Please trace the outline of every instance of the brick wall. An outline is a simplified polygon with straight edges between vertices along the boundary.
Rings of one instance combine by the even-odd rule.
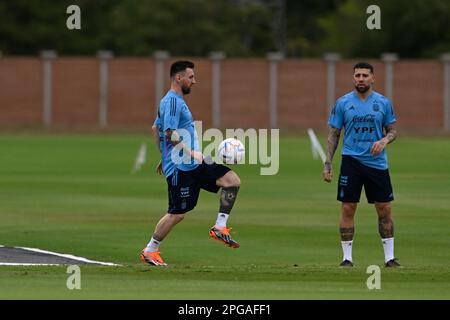
[[[325,120],[327,116],[327,79],[326,62],[318,60],[287,60],[280,63],[279,70],[279,92],[278,96],[279,102],[279,112],[278,121],[281,128],[314,127],[319,128],[325,125]]]
[[[108,122],[110,126],[119,125],[151,125],[151,121],[153,121],[156,110],[154,104],[155,99],[154,84],[154,64],[152,60],[148,59],[124,58],[113,59],[109,62],[108,101]]]
[[[98,61],[93,58],[65,58],[63,59],[55,59],[53,66],[53,82],[52,123],[60,125],[93,125],[98,123],[98,106],[99,92],[98,69]]]
[[[442,63],[433,61],[400,61],[395,65],[394,92],[393,100],[399,125],[408,128],[422,128],[426,129],[439,128],[443,128],[443,72]]]
[[[284,59],[278,65],[278,126],[282,129],[325,128],[329,107],[327,103],[327,63],[323,60]],[[221,63],[221,128],[268,128],[270,124],[269,93],[269,61],[265,59],[224,59]],[[439,60],[401,61],[394,62],[393,100],[399,127],[411,130],[432,129],[443,129],[443,65]],[[108,127],[123,126],[151,126],[156,111],[155,98],[155,61],[151,58],[113,58],[108,61]],[[52,125],[63,126],[97,126],[99,122],[99,60],[95,58],[80,58],[65,57],[53,59]],[[0,59],[0,125],[43,125],[43,91],[42,60],[38,58],[14,58],[6,57]],[[206,58],[189,58],[196,63],[195,71],[198,82],[186,99],[196,120],[202,120],[204,128],[212,127],[212,61]],[[343,60],[336,63],[336,98],[352,90],[352,68],[356,60]],[[385,63],[373,59],[376,80],[375,91],[385,94]],[[170,58],[165,63],[165,91],[169,88],[168,68],[175,58]]]
[[[42,123],[42,65],[40,60],[31,58],[10,58],[8,59],[0,59],[0,124],[9,124],[13,125],[20,124],[37,124]]]

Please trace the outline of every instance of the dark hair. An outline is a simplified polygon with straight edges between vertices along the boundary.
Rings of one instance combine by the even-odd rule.
[[[360,62],[354,65],[354,70],[357,69],[369,69],[372,74],[374,73],[374,69],[372,65],[366,62]]]
[[[194,63],[190,61],[176,61],[171,65],[170,72],[170,76],[171,78],[177,74],[183,71],[184,71],[188,68],[194,69]]]

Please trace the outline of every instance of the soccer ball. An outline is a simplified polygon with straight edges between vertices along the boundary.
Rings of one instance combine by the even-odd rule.
[[[233,138],[229,138],[224,140],[219,144],[218,151],[218,156],[222,159],[224,163],[229,164],[236,164],[240,162],[244,159],[245,155],[245,148],[242,142],[237,139]]]

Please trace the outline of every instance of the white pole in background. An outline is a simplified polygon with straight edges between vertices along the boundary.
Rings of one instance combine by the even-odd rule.
[[[52,66],[52,60],[56,58],[57,56],[56,52],[52,50],[45,50],[41,52],[41,58],[43,62],[43,96],[42,104],[43,110],[42,109],[43,118],[43,122],[44,126],[50,126],[52,121],[52,107],[53,85],[53,79],[52,75],[53,71]]]
[[[165,62],[170,56],[167,51],[155,51],[153,55],[155,62],[155,112],[157,115],[160,101],[164,95],[165,68]]]
[[[450,53],[446,53],[441,56],[441,61],[443,62],[444,66],[444,71],[443,69],[444,76],[443,101],[444,129],[446,132],[450,132]]]
[[[334,105],[336,96],[335,90],[336,86],[336,75],[335,66],[336,62],[340,60],[340,55],[336,53],[325,53],[324,58],[327,63],[327,96],[328,114],[330,113]]]
[[[398,55],[394,53],[384,53],[381,57],[382,61],[385,63],[385,94],[388,99],[392,102],[393,102],[394,91],[393,89],[394,85],[393,80],[394,78],[393,63],[398,60]]]
[[[278,128],[278,65],[280,61],[284,58],[283,54],[280,52],[272,52],[267,54],[267,58],[270,64],[269,77],[269,102],[270,128]]]
[[[112,51],[98,51],[97,56],[100,61],[99,70],[99,124],[101,128],[106,128],[108,120],[108,77],[109,79],[108,72],[108,60],[113,57]]]
[[[212,124],[214,128],[219,128],[221,124],[220,113],[221,115],[221,61],[225,58],[225,54],[222,52],[211,52],[210,57],[212,61]]]

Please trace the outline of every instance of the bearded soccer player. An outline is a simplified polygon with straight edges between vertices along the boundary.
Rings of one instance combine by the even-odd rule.
[[[323,173],[323,179],[327,182],[332,182],[332,160],[338,145],[342,129],[344,130],[341,167],[338,184],[337,199],[342,202],[340,224],[340,232],[343,255],[342,267],[353,267],[352,251],[354,232],[355,232],[354,219],[363,185],[368,202],[374,204],[378,217],[378,227],[383,246],[386,267],[401,267],[394,255],[394,225],[391,210],[391,203],[394,199],[388,167],[386,149],[387,145],[394,141],[397,135],[396,120],[392,104],[387,98],[373,90],[374,76],[373,66],[364,62],[355,64],[353,74],[354,90],[338,99],[328,119],[329,129],[326,157]]]
[[[165,176],[168,187],[168,209],[166,214],[160,219],[148,244],[141,252],[140,260],[153,266],[167,266],[159,253],[159,246],[175,225],[184,219],[186,213],[194,209],[201,189],[216,193],[221,189],[220,204],[216,222],[214,226],[209,230],[209,236],[233,248],[238,248],[239,244],[233,240],[229,232],[231,228],[227,228],[227,221],[234,204],[240,185],[240,180],[237,174],[229,168],[220,164],[205,162],[199,148],[198,139],[194,124],[193,116],[184,100],[184,96],[190,93],[192,86],[196,84],[194,65],[191,61],[177,61],[171,65],[170,71],[171,87],[167,94],[161,100],[156,119],[153,126],[154,134],[157,145],[161,153],[161,160],[157,167],[157,172]]]

